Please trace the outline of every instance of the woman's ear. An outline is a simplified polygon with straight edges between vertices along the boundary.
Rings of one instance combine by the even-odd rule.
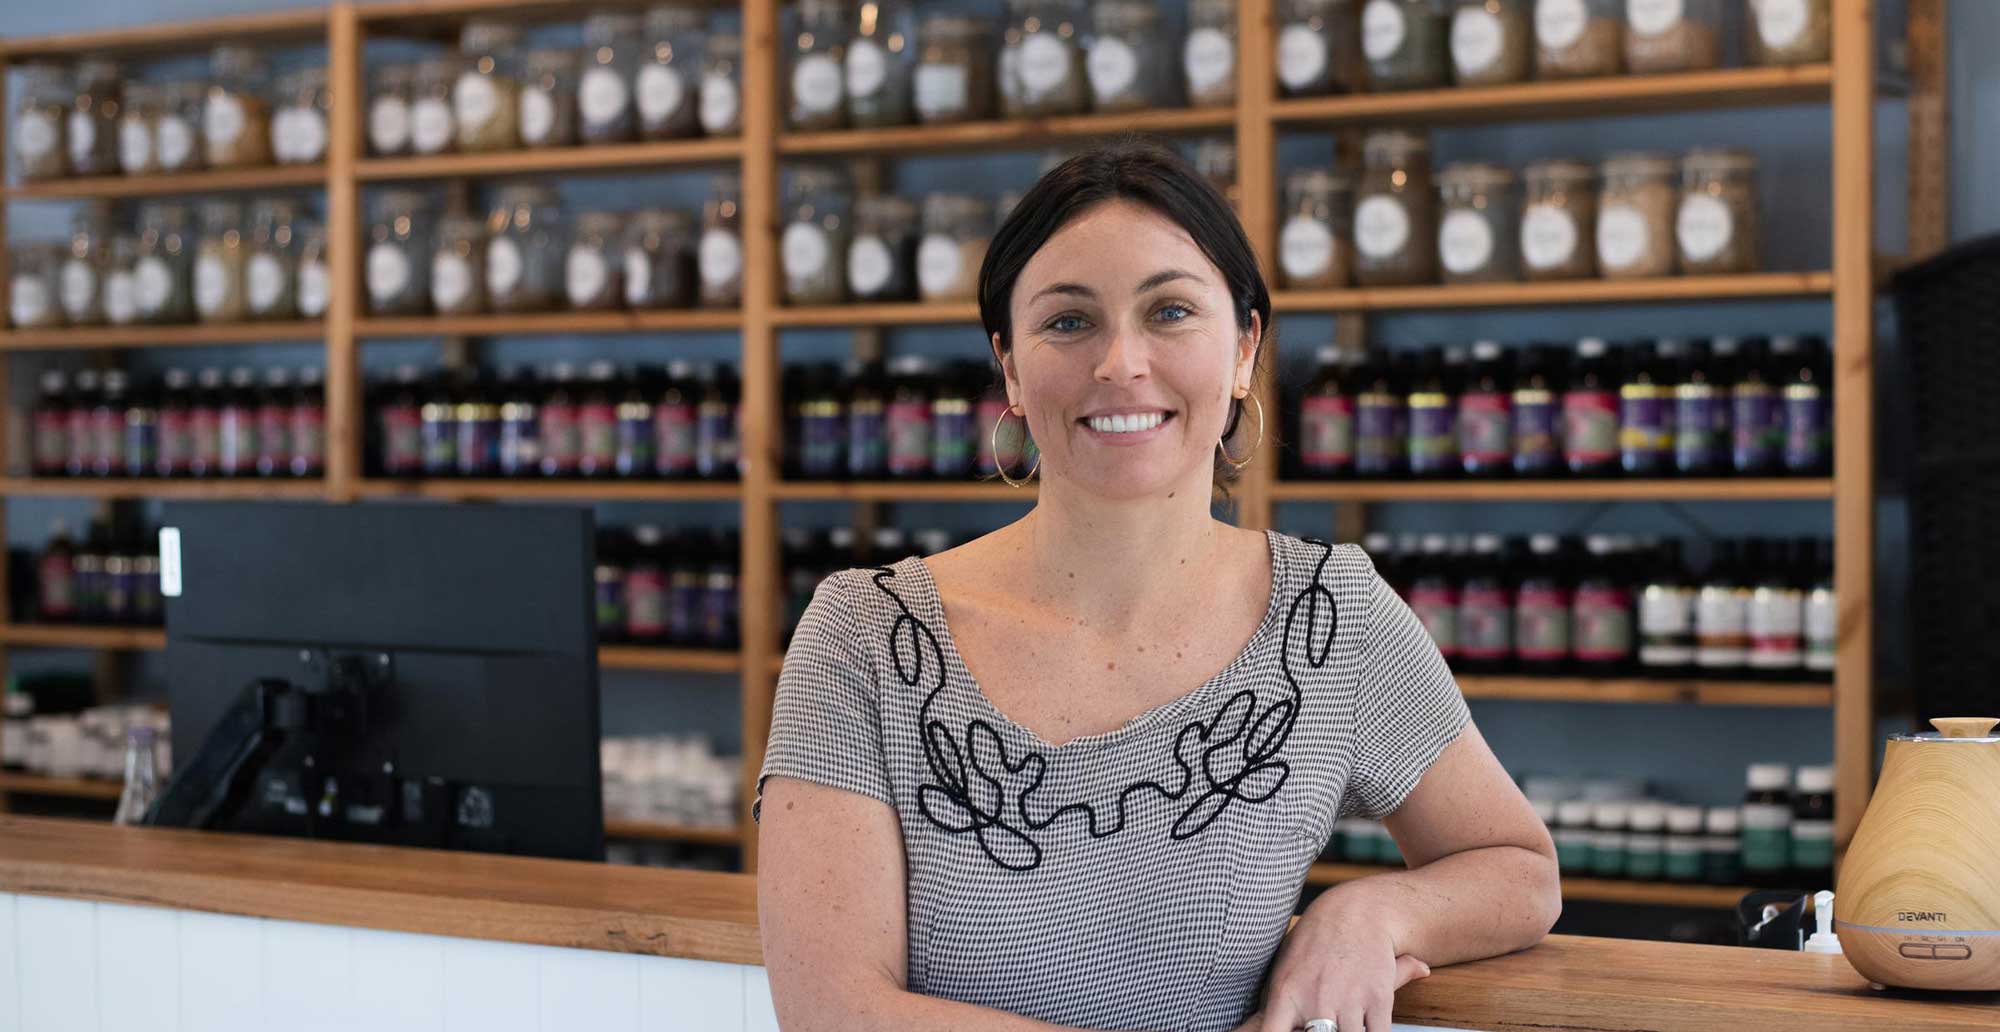
[[[1263,328],[1260,314],[1254,311],[1250,315],[1250,325],[1239,337],[1239,350],[1235,367],[1232,394],[1247,394],[1254,386],[1255,367],[1263,335]]]
[[[1018,407],[1018,381],[1016,376],[1011,352],[1002,348],[999,334],[995,333],[990,336],[989,344],[995,360],[1001,370],[1005,390],[1010,408]]]

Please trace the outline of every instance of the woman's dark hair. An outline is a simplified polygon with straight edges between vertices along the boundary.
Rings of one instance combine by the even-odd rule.
[[[997,335],[1002,353],[1012,349],[1010,301],[1018,278],[1029,261],[1058,230],[1100,203],[1120,198],[1143,204],[1180,226],[1221,273],[1228,290],[1238,331],[1248,331],[1254,311],[1264,329],[1257,360],[1261,361],[1263,345],[1271,340],[1271,299],[1251,245],[1227,198],[1169,147],[1141,138],[1125,138],[1070,158],[1041,177],[1007,215],[991,241],[979,274],[978,295],[981,320],[989,339]],[[1222,439],[1231,442],[1231,454],[1242,455],[1235,438],[1243,422],[1244,401],[1234,400]],[[1218,485],[1234,479],[1235,469],[1218,456],[1216,470]]]

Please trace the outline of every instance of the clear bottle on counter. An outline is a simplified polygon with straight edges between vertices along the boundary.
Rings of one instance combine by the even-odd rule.
[[[243,208],[235,201],[215,200],[203,203],[201,210],[202,229],[194,267],[194,299],[197,318],[203,322],[228,323],[246,319],[245,274],[249,249],[243,223]]]
[[[163,87],[148,83],[132,82],[125,85],[118,123],[117,141],[119,170],[128,175],[149,175],[160,171],[155,141],[158,120],[163,99]]]
[[[709,137],[726,137],[740,135],[742,110],[740,78],[742,63],[742,37],[736,33],[719,33],[709,35],[701,63],[701,77],[698,89],[697,109],[702,132]]]
[[[452,151],[458,132],[454,104],[455,84],[460,73],[461,62],[456,55],[440,55],[418,63],[413,74],[411,94],[411,153],[426,156]]]
[[[253,320],[290,320],[299,317],[297,294],[299,242],[295,228],[296,206],[290,201],[266,199],[254,202],[251,207],[249,256],[244,270],[246,315]]]
[[[923,206],[924,234],[917,250],[916,269],[919,294],[925,301],[962,301],[974,299],[977,294],[979,273],[994,230],[993,206],[988,200],[972,196],[934,193],[926,196]]]
[[[1372,88],[1379,90],[1399,90],[1443,87],[1450,84],[1450,68],[1448,30],[1441,0],[1368,0],[1361,9],[1360,40]]]
[[[13,110],[12,143],[17,170],[24,181],[38,181],[59,178],[67,174],[69,169],[66,136],[71,91],[66,72],[60,65],[36,63],[23,66],[21,80],[21,99]]]
[[[1530,281],[1584,278],[1596,275],[1596,219],[1598,200],[1595,171],[1588,163],[1561,159],[1536,162],[1527,166],[1523,174],[1526,196],[1520,224],[1520,249],[1524,275]]]
[[[846,265],[849,291],[853,299],[866,301],[913,300],[916,296],[916,256],[920,235],[920,222],[918,204],[909,198],[887,194],[859,196],[855,203],[855,231],[848,249]]]
[[[194,241],[190,233],[188,211],[185,206],[173,203],[155,203],[141,207],[139,248],[134,267],[134,288],[139,321],[148,324],[188,322],[193,319],[192,276]]]
[[[699,76],[706,44],[706,21],[704,9],[685,3],[664,3],[653,6],[645,13],[644,30],[647,49],[642,53],[633,83],[639,134],[643,139],[655,140],[691,137],[699,134]]]
[[[812,131],[841,128],[846,122],[844,60],[850,20],[845,0],[801,0],[798,10],[798,28],[788,60],[789,76],[786,98],[787,126],[793,130]]]
[[[66,140],[71,174],[78,176],[100,176],[119,174],[119,117],[122,89],[119,67],[113,62],[99,58],[85,59],[77,65],[67,124]]]
[[[1093,7],[1093,30],[1087,46],[1085,63],[1093,110],[1101,112],[1119,112],[1168,106],[1174,102],[1169,33],[1163,27],[1159,8],[1145,0],[1097,0]]]
[[[1596,254],[1600,274],[1609,280],[1672,274],[1675,266],[1675,214],[1679,199],[1674,160],[1665,155],[1642,152],[1613,154],[1601,164],[1602,186],[1596,229]]]
[[[1089,101],[1086,66],[1082,48],[1083,26],[1081,4],[1076,0],[1009,0],[1010,14],[999,59],[1000,84],[1003,114],[1010,118],[1026,118],[1083,113]]]
[[[564,285],[569,307],[575,310],[607,310],[619,307],[623,295],[620,239],[625,216],[622,212],[584,212],[577,217],[564,265]]]
[[[370,153],[379,157],[401,156],[411,153],[413,116],[412,112],[415,66],[410,64],[390,64],[376,69],[371,76],[366,132]]]
[[[212,50],[210,61],[210,79],[202,115],[203,156],[208,168],[236,168],[271,164],[270,109],[266,94],[270,85],[264,59],[255,48],[227,43]]]
[[[105,323],[115,326],[135,325],[140,319],[137,301],[135,267],[138,260],[139,243],[137,237],[121,234],[110,238],[109,255],[102,283],[102,305]]]
[[[1449,32],[1449,46],[1455,83],[1462,86],[1502,84],[1525,81],[1532,75],[1534,67],[1534,30],[1531,15],[1532,0],[1456,0]]]
[[[1513,281],[1521,275],[1516,231],[1519,206],[1513,173],[1504,167],[1488,163],[1470,162],[1449,165],[1438,174],[1441,210],[1438,234],[1438,254],[1444,283],[1481,283]]]
[[[1348,285],[1353,261],[1351,187],[1345,178],[1329,170],[1316,168],[1290,173],[1285,184],[1285,217],[1279,233],[1279,269],[1283,286],[1294,288],[1340,288]]]
[[[973,16],[957,14],[930,14],[923,18],[920,31],[921,47],[913,78],[913,102],[917,119],[926,125],[980,120],[991,117],[993,99],[997,89],[994,44],[986,25]]]
[[[98,325],[105,321],[103,288],[110,264],[110,210],[104,205],[91,205],[78,210],[72,220],[71,237],[56,280],[58,298],[65,323],[74,326]]]
[[[486,283],[484,268],[487,246],[487,221],[476,216],[451,212],[439,218],[435,246],[431,254],[429,288],[432,307],[438,315],[460,315],[481,313],[486,310]]]
[[[1189,104],[1194,107],[1217,107],[1234,105],[1237,96],[1236,79],[1237,17],[1236,0],[1190,0],[1188,33],[1181,47],[1182,68]]]
[[[1692,275],[1746,273],[1758,270],[1761,236],[1757,181],[1757,157],[1747,151],[1698,149],[1690,151],[1681,162],[1681,195],[1675,221],[1679,271]]]
[[[206,151],[202,145],[202,130],[207,94],[205,85],[197,82],[182,82],[161,86],[162,101],[154,126],[154,147],[159,170],[164,173],[179,173],[203,168]]]
[[[370,314],[384,316],[422,315],[427,311],[429,262],[425,260],[430,244],[430,201],[423,193],[396,189],[377,196],[375,203],[375,215],[370,228],[364,263],[364,279]]]
[[[494,312],[544,311],[555,307],[563,294],[568,235],[554,191],[538,184],[509,187],[499,193],[498,204],[489,219],[489,238],[485,266],[488,303]]]
[[[1368,133],[1364,141],[1364,169],[1356,195],[1354,222],[1356,284],[1363,286],[1397,286],[1430,283],[1437,278],[1436,242],[1437,232],[1436,196],[1432,180],[1428,138],[1420,133],[1402,130],[1379,130]]]
[[[519,135],[522,144],[531,149],[574,145],[577,140],[577,54],[569,49],[549,48],[528,51],[525,57],[519,104]]]
[[[848,209],[847,183],[839,172],[829,167],[801,167],[792,172],[788,201],[789,215],[780,240],[785,302],[796,305],[834,304],[846,300],[844,262],[850,229]]]
[[[631,309],[676,309],[693,307],[697,299],[695,260],[695,229],[693,219],[684,212],[669,210],[646,210],[632,215],[624,235],[623,266],[624,304]]]
[[[271,123],[272,153],[278,164],[313,164],[325,160],[329,139],[331,99],[325,68],[310,68],[280,78],[278,89],[278,104]]]
[[[1825,62],[1831,58],[1832,17],[1831,0],[1754,0],[1750,4],[1749,49],[1752,63],[1762,65],[1792,65]]]
[[[701,233],[697,245],[697,267],[700,283],[699,299],[701,307],[729,307],[739,304],[742,291],[743,260],[740,219],[740,180],[735,173],[718,173],[711,180],[710,196],[704,204]]]
[[[63,314],[59,299],[59,276],[65,250],[61,245],[49,243],[17,244],[12,249],[8,298],[10,323],[16,329],[34,329],[58,327],[63,324]]]
[[[915,21],[911,5],[903,0],[861,0],[844,57],[844,83],[849,124],[858,128],[899,125],[911,122],[913,70],[917,56]]]
[[[460,55],[463,62],[452,89],[452,106],[457,148],[465,152],[488,152],[520,148],[520,28],[509,23],[484,20],[467,21],[461,33]]]
[[[1623,13],[1619,0],[1535,0],[1536,74],[1543,79],[1606,76],[1619,74],[1623,69]]]
[[[592,15],[583,24],[584,47],[578,84],[579,138],[590,144],[625,142],[635,138],[636,120],[630,83],[635,73],[643,44],[640,17],[629,13],[609,12]]]
[[[1359,26],[1353,0],[1280,0],[1278,11],[1280,27],[1277,34],[1275,60],[1278,81],[1284,96],[1307,96],[1354,92],[1365,88],[1366,68],[1361,52]]]
[[[295,225],[295,235],[299,241],[297,265],[296,298],[300,316],[309,319],[318,319],[326,314],[329,299],[330,281],[326,261],[327,243],[323,226],[317,223],[302,222]]]
[[[1625,0],[1626,27],[1623,52],[1626,69],[1632,73],[1646,74],[1713,69],[1721,65],[1722,0]]]

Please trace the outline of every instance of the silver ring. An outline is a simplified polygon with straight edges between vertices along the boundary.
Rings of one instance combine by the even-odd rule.
[[[1307,1021],[1304,1032],[1338,1032],[1338,1022],[1331,1018],[1318,1018]]]

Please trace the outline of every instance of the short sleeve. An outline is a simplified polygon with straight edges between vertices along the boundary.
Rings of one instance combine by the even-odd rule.
[[[777,684],[771,725],[752,814],[759,821],[764,780],[776,774],[862,794],[894,807],[883,745],[879,693],[858,632],[859,621],[853,606],[848,574],[837,574],[822,581],[794,633]]]
[[[1415,614],[1384,580],[1370,569],[1369,624],[1361,649],[1355,735],[1356,753],[1342,801],[1342,815],[1379,819],[1396,811],[1435,761],[1470,721],[1470,712],[1442,655]]]

